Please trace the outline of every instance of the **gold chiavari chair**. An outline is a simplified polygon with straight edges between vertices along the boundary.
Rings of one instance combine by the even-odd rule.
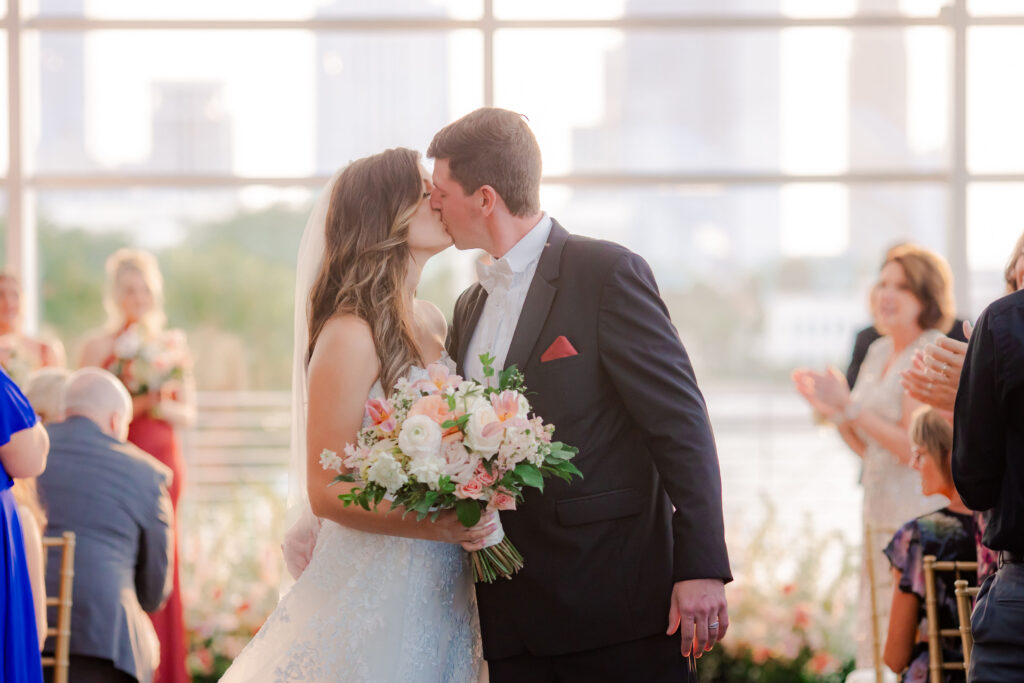
[[[875,673],[875,683],[884,683],[888,677],[887,671],[882,659],[882,653],[885,635],[879,622],[881,612],[879,606],[879,599],[891,599],[891,596],[879,596],[880,571],[887,571],[887,567],[880,569],[876,566],[881,550],[898,530],[894,528],[882,527],[875,527],[869,523],[865,523],[863,549],[868,577],[870,605],[873,669]],[[881,546],[876,543],[879,539],[883,541]]]
[[[59,538],[43,538],[44,550],[53,547],[60,548],[60,579],[58,596],[47,598],[47,606],[57,606],[57,626],[48,628],[47,635],[55,638],[55,652],[53,657],[43,657],[42,662],[44,667],[52,666],[54,670],[53,683],[67,683],[68,677],[72,598],[74,567],[74,556],[76,537],[74,532],[67,531]]]
[[[967,582],[959,578],[960,572],[977,572],[978,566],[977,561],[938,561],[934,555],[928,555],[923,558],[926,596],[925,603],[928,622],[929,670],[931,683],[943,683],[943,671],[966,671],[967,652],[965,647],[965,662],[943,662],[942,657],[941,637],[959,637],[963,640],[963,615],[959,615],[960,627],[949,629],[939,629],[939,623],[935,572],[955,572],[958,580],[954,584]],[[969,632],[969,616],[966,626]],[[958,614],[960,609],[958,604]]]
[[[971,587],[966,580],[958,579],[954,583],[957,603],[959,622],[959,629],[962,643],[964,660],[964,669],[969,671],[971,654],[973,647],[973,637],[971,625],[971,617],[974,603],[980,590],[978,586]]]

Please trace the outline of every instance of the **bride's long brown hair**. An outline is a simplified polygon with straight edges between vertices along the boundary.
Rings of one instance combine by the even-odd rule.
[[[409,225],[423,196],[423,183],[419,168],[419,153],[405,148],[396,148],[352,162],[340,174],[333,187],[326,219],[324,258],[310,295],[308,362],[319,336],[329,318],[342,313],[354,314],[369,324],[380,364],[380,382],[387,391],[420,359],[411,324],[412,312],[404,294],[410,255],[408,245]]]

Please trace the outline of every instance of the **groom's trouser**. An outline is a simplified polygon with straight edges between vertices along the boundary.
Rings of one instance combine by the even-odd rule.
[[[1018,562],[1004,562],[994,576],[989,577],[982,585],[971,620],[974,642],[968,679],[969,683],[1000,683],[1010,681],[1024,681],[1024,563]]]
[[[697,675],[691,674],[689,660],[682,657],[680,650],[681,639],[678,633],[673,637],[660,635],[582,652],[548,657],[541,657],[525,654],[498,660],[488,660],[490,683],[520,683],[527,681],[534,683],[615,683],[632,682],[657,683],[696,683]]]

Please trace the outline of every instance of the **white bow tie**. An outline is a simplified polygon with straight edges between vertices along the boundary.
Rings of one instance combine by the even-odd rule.
[[[502,289],[506,294],[511,287],[515,275],[507,261],[501,260],[497,260],[490,264],[484,264],[479,261],[476,262],[476,268],[478,277],[481,284],[490,296],[498,289]]]

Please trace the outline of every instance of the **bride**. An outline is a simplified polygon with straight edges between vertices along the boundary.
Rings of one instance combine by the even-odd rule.
[[[482,656],[474,590],[464,549],[475,550],[494,528],[490,518],[467,530],[449,510],[433,521],[388,512],[385,503],[375,512],[343,506],[336,496],[352,484],[330,484],[335,474],[320,467],[319,455],[325,448],[340,453],[363,424],[366,397],[383,397],[399,379],[425,373],[422,368],[442,357],[447,326],[436,306],[413,298],[425,261],[452,244],[429,200],[431,180],[415,151],[398,148],[353,162],[332,179],[311,215],[300,246],[296,294],[296,341],[293,380],[293,481],[305,481],[305,496],[293,484],[291,497],[319,519],[320,529],[308,566],[254,638],[235,661],[221,681],[477,681],[480,675]]]

